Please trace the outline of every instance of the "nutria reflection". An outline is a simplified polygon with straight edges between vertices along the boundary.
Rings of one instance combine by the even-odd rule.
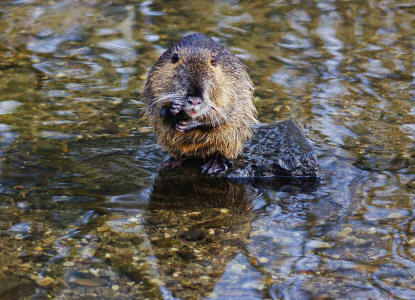
[[[156,180],[150,197],[151,201],[144,221],[146,233],[150,238],[154,254],[157,259],[157,267],[162,281],[175,297],[182,299],[198,299],[210,295],[216,283],[222,276],[228,263],[248,242],[251,225],[254,215],[249,200],[249,194],[246,186],[217,178],[203,178],[196,175],[184,174],[173,175],[169,172],[162,172]]]

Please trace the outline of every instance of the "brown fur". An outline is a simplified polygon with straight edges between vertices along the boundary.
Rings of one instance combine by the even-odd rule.
[[[220,154],[229,159],[235,159],[240,152],[244,143],[252,134],[252,127],[255,122],[256,110],[252,102],[253,90],[253,84],[243,64],[239,59],[220,44],[201,34],[194,34],[184,38],[176,43],[161,56],[149,72],[144,88],[142,98],[147,107],[146,114],[154,128],[158,143],[171,155],[176,158],[188,158],[192,157],[204,159],[212,155]],[[161,109],[169,104],[169,97],[165,96],[181,92],[182,88],[186,89],[191,82],[195,82],[206,87],[207,95],[211,102],[212,109],[207,113],[196,118],[209,127],[198,128],[185,132],[178,131],[160,115]],[[172,63],[172,57],[177,53],[179,57],[178,62]]]

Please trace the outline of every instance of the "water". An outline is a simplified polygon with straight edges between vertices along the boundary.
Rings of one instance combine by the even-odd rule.
[[[5,0],[0,3],[0,244],[0,295],[2,299],[201,299],[415,299],[415,225],[413,212],[415,183],[415,43],[415,3],[409,1],[141,1]],[[263,185],[243,185],[216,179],[201,179],[189,174],[169,176],[159,171],[159,166],[168,156],[155,145],[151,129],[143,116],[143,105],[138,99],[147,71],[164,49],[185,34],[195,31],[205,33],[217,39],[243,59],[256,86],[255,99],[260,121],[267,123],[294,117],[315,145],[326,176],[319,185],[280,181]]]

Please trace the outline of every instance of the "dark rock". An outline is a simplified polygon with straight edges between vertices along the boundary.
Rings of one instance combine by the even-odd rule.
[[[203,162],[195,159],[187,161],[180,167],[173,170],[159,169],[161,163],[168,157],[154,142],[154,135],[143,134],[132,137],[111,139],[105,138],[100,139],[75,141],[68,144],[70,150],[68,156],[76,162],[69,166],[72,173],[79,173],[88,178],[92,186],[98,186],[100,193],[106,193],[115,189],[120,193],[127,192],[137,187],[137,178],[148,178],[153,172],[168,173],[167,177],[176,176],[186,178],[194,177],[200,182],[200,167]],[[234,167],[224,173],[219,173],[209,178],[230,179],[238,181],[248,180],[251,184],[253,179],[263,180],[274,177],[305,178],[318,178],[322,176],[321,169],[315,151],[293,120],[287,120],[268,125],[258,125],[253,136],[246,144],[240,156],[234,160]],[[190,185],[185,185],[184,190],[188,189]],[[157,225],[158,220],[150,221]],[[211,195],[209,191],[205,191],[207,195]],[[175,188],[170,191],[176,193]],[[192,200],[186,197],[187,202]]]
[[[205,235],[203,231],[195,229],[190,229],[190,230],[185,232],[181,234],[180,233],[180,237],[186,240],[191,241],[198,241],[204,239]]]
[[[147,224],[150,225],[154,225],[156,226],[166,222],[166,221],[163,217],[157,216],[152,216],[154,217],[149,217],[147,220]]]
[[[243,152],[234,162],[234,168],[228,171],[224,177],[231,178],[266,177],[322,177],[321,168],[314,150],[293,120],[287,120],[269,125],[262,125],[257,127],[253,137],[245,144]]]
[[[411,189],[415,189],[415,180],[413,180],[409,181],[406,185],[407,187]]]
[[[177,253],[182,259],[186,261],[195,259],[196,257],[192,250],[190,249],[185,248],[180,250]]]
[[[0,279],[0,299],[9,300],[13,300],[29,298],[34,293],[36,286],[34,282],[27,279],[21,278],[20,277],[11,275],[11,276]]]

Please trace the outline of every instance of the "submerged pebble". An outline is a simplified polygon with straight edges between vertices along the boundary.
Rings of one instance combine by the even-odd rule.
[[[54,283],[54,279],[50,277],[46,276],[48,277],[43,277],[36,280],[36,283],[41,286],[43,286],[41,287],[52,285],[50,284]]]

